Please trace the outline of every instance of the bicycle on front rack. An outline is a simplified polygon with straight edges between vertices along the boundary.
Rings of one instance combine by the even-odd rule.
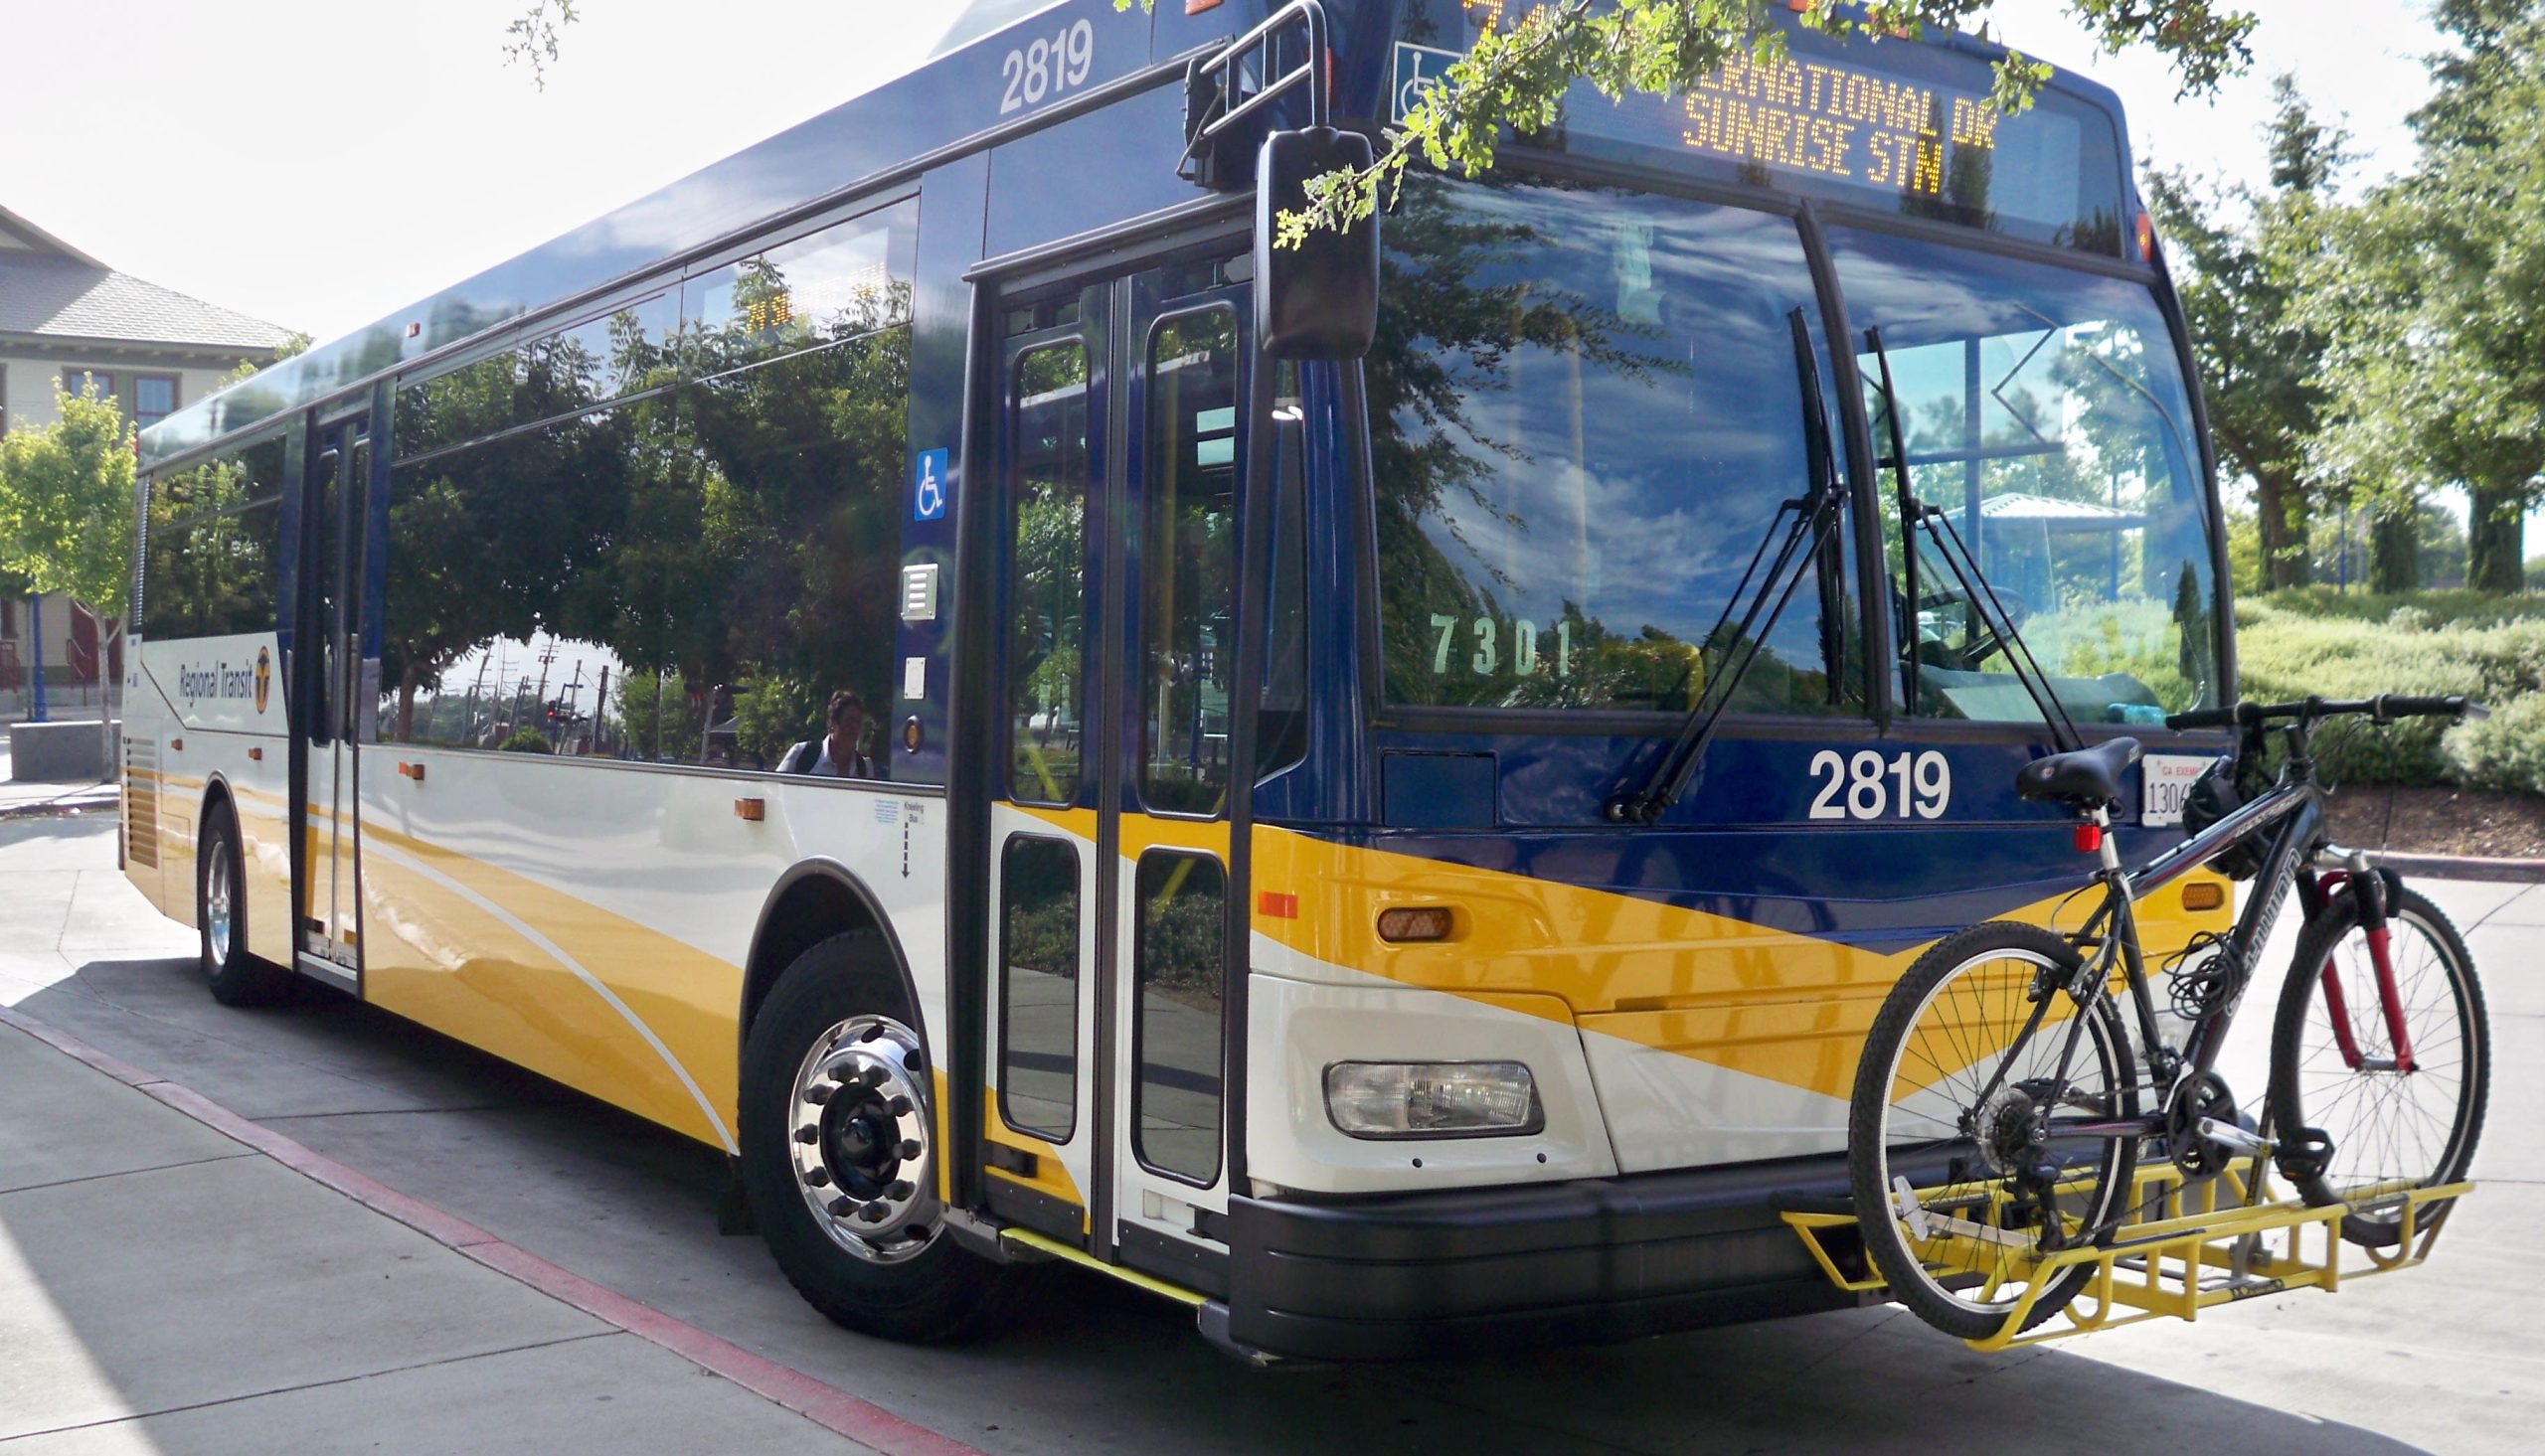
[[[2142,1183],[2173,1192],[2235,1170],[2245,1199],[2257,1196],[2266,1159],[2311,1208],[2341,1205],[2339,1238],[2377,1252],[2433,1227],[2446,1207],[2417,1194],[2461,1178],[2483,1121],[2488,1045],[2483,1001],[2464,942],[2437,906],[2359,854],[2329,845],[2309,736],[2328,718],[2473,717],[2482,711],[2460,698],[2383,698],[2229,708],[2171,716],[2169,728],[2239,727],[2240,746],[2193,790],[2216,818],[2134,875],[2124,871],[2107,828],[2140,744],[2126,737],[2033,761],[2017,773],[2018,794],[2074,808],[2080,849],[2100,854],[2101,904],[2070,934],[2004,920],[1971,926],[1930,947],[1889,994],[1867,1039],[1850,1107],[1848,1161],[1855,1216],[1868,1255],[1898,1301],[1940,1330],[1973,1341],[2017,1335],[2063,1309],[2111,1260],[2061,1254],[2112,1247],[2143,1210]],[[2167,962],[2163,996],[2188,1031],[2169,1043],[2138,937],[2132,900],[2208,863],[2255,884],[2232,930],[2196,940]],[[2248,1120],[2216,1061],[2290,885],[2305,918],[2276,1018],[2263,1108]],[[2277,782],[2239,804],[2237,767],[2256,768],[2275,729],[2286,751]],[[2170,1160],[2172,1177],[2134,1177],[2141,1157]],[[2114,991],[2126,994],[2137,1033],[2134,1048]]]

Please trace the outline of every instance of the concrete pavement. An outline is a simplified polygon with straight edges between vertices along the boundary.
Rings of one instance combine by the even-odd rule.
[[[1288,1452],[1383,1442],[1401,1453],[1686,1451],[1918,1451],[1975,1440],[2042,1453],[2105,1453],[2117,1446],[2301,1453],[2403,1450],[2527,1452],[2545,1423],[2545,1361],[2530,1346],[2520,1283],[2527,1238],[2545,1226],[2545,1139],[2534,1119],[2545,1087],[2545,983],[2534,952],[2545,931],[2545,889],[2431,885],[2470,936],[2487,979],[2498,1066],[2475,1196],[2460,1212],[2430,1266],[2330,1296],[2309,1292],[2246,1303],[2191,1326],[2169,1322],[2006,1356],[1981,1357],[1887,1308],[1528,1357],[1379,1369],[1249,1371],[1207,1349],[1178,1310],[1103,1281],[1054,1270],[1038,1307],[1004,1338],[956,1350],[916,1350],[844,1335],[804,1308],[755,1241],[714,1234],[717,1155],[369,1009],[320,993],[273,1012],[236,1013],[211,1004],[189,963],[192,933],[155,917],[119,882],[110,819],[0,823],[0,1001],[218,1100],[255,1122],[603,1287],[948,1436],[997,1452]],[[356,1382],[443,1378],[619,1338],[604,1334],[358,1377]],[[168,1173],[123,1179],[161,1219],[210,1221],[210,1204],[157,1198],[148,1179],[209,1176],[236,1158],[192,1165],[173,1147]],[[46,1339],[110,1372],[122,1356],[93,1346],[105,1329],[58,1319]],[[218,1347],[225,1323],[163,1299],[179,1349]],[[545,1385],[489,1379],[463,1397],[489,1405],[549,1403]],[[316,1309],[367,1285],[313,1279],[289,1304]],[[0,1129],[19,1121],[0,1066]],[[117,1146],[125,1136],[103,1127],[67,1138]],[[267,1433],[329,1432],[316,1414]],[[290,1423],[300,1408],[278,1398],[259,1407]],[[119,1227],[146,1241],[153,1212]],[[21,1235],[0,1192],[0,1230]],[[2267,1032],[2268,1008],[2239,1034]]]
[[[20,1028],[0,1026],[0,1446],[32,1452],[364,1450],[547,1452],[578,1449],[871,1451],[673,1350],[643,1325],[599,1317],[499,1270],[502,1263],[417,1230],[182,1110],[189,1099],[134,1069],[85,1064]]]

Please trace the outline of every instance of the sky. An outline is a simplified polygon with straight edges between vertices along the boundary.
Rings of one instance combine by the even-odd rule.
[[[121,0],[93,4],[1,0],[0,204],[124,271],[322,339],[344,334],[876,84],[923,60],[959,8],[941,0],[585,0],[544,91],[502,54],[506,27],[528,0],[441,0],[394,5],[333,0]],[[2235,180],[2261,180],[2270,76],[2286,69],[2358,134],[2364,181],[2410,164],[2413,146],[2402,119],[2428,90],[2417,57],[2438,46],[2419,5],[2385,0],[2244,0],[2261,18],[2255,71],[2208,103],[2179,103],[2160,60],[2099,57],[2056,0],[2000,0],[1997,32],[2031,54],[2096,77],[2121,92],[2141,157]]]

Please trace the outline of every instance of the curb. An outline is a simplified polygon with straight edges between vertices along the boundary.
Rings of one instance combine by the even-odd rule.
[[[150,1073],[8,1006],[0,1005],[0,1026],[11,1027],[372,1211],[403,1224],[461,1255],[684,1359],[837,1434],[891,1456],[987,1456],[976,1447],[893,1415],[881,1407],[584,1278],[432,1206],[411,1198],[176,1083]]]
[[[101,794],[80,789],[57,797],[13,804],[0,804],[0,821],[19,818],[63,817],[94,810],[111,812],[119,808],[119,792],[111,789]]]
[[[2473,857],[2372,852],[2371,862],[2409,876],[2423,876],[2439,879],[2528,884],[2545,883],[2545,859],[2497,859]]]

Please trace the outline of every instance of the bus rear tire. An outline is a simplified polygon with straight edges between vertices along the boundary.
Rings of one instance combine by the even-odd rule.
[[[751,1026],[741,1068],[739,1122],[743,1182],[757,1222],[777,1265],[805,1300],[833,1322],[861,1333],[913,1343],[948,1343],[985,1333],[1009,1302],[1010,1271],[956,1245],[944,1225],[937,1198],[939,1148],[931,1068],[896,977],[872,933],[831,936],[802,953],[780,976]]]
[[[246,1007],[268,1005],[281,1000],[291,989],[290,973],[249,953],[243,849],[235,813],[225,801],[209,807],[201,820],[197,859],[199,959],[214,998],[225,1006]]]

